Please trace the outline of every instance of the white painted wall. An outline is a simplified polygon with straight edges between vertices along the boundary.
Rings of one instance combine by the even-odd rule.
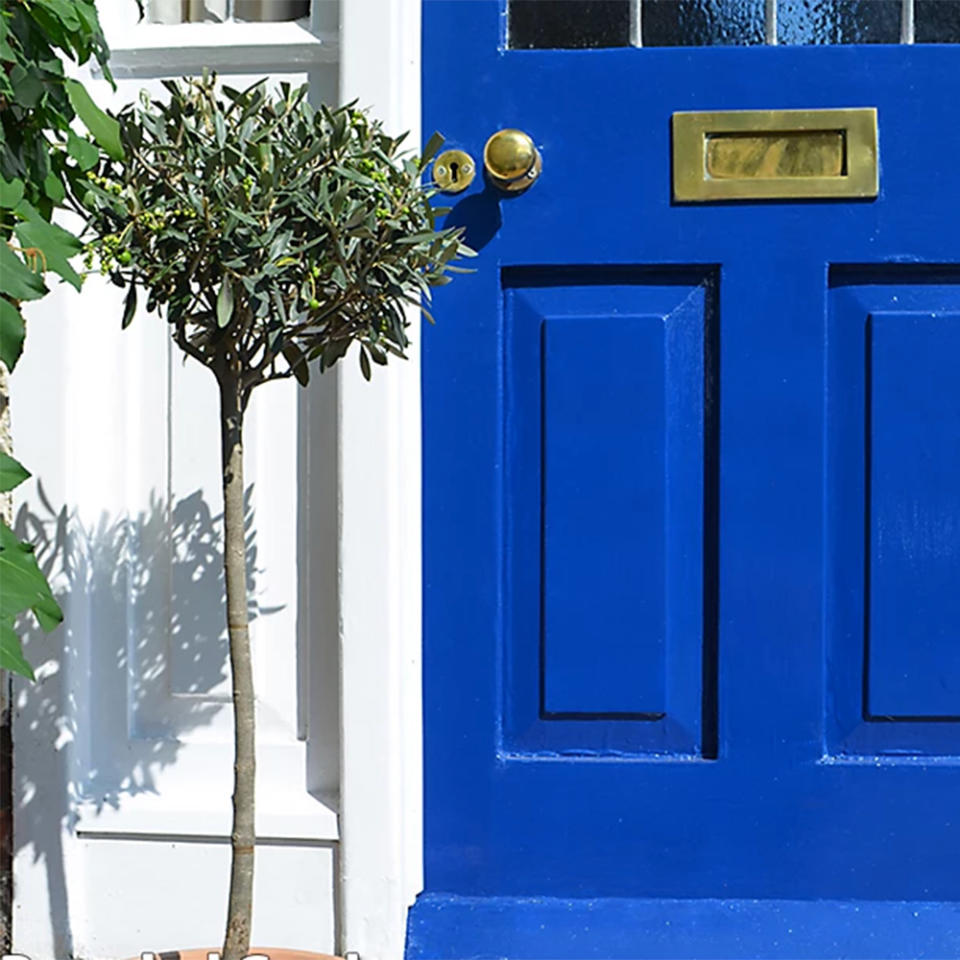
[[[220,493],[214,383],[208,373],[169,348],[164,322],[144,313],[120,333],[120,291],[92,277],[80,296],[65,287],[28,309],[28,345],[12,385],[16,453],[35,473],[24,489],[20,520],[34,536],[65,606],[66,624],[52,636],[31,636],[27,654],[39,668],[37,685],[17,682],[15,694],[15,950],[36,960],[109,959],[176,947],[216,945],[221,937],[226,896],[231,757],[226,651],[218,593]],[[365,383],[350,365],[301,392],[293,383],[271,384],[254,397],[248,421],[247,465],[259,614],[253,626],[260,731],[258,785],[258,881],[253,940],[320,951],[357,950],[365,960],[399,960],[407,905],[420,887],[419,566],[419,372],[416,358]],[[349,0],[343,12],[342,77],[337,69],[336,3],[317,0],[312,33],[297,25],[202,25],[174,28],[135,24],[132,0],[101,0],[120,90],[94,80],[89,87],[102,104],[118,107],[157,79],[214,64],[222,72],[310,81],[314,97],[331,101],[359,96],[393,130],[419,130],[419,0]],[[372,575],[385,589],[369,591]]]

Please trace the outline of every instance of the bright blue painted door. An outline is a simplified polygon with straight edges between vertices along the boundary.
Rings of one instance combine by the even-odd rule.
[[[475,272],[438,291],[435,326],[424,330],[424,435],[426,890],[410,913],[409,958],[960,957],[960,191],[959,48],[952,45],[505,50],[503,6],[493,0],[426,0],[425,5],[425,123],[479,158],[486,138],[505,126],[527,130],[541,149],[544,173],[528,192],[507,198],[479,181],[450,202],[480,254]],[[671,201],[670,117],[677,110],[862,107],[878,108],[880,195],[876,200],[678,204]]]

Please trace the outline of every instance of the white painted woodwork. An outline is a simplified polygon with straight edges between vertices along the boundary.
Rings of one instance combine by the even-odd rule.
[[[363,960],[401,960],[407,908],[422,887],[421,620],[419,341],[429,334],[412,311],[414,347],[406,364],[393,364],[367,384],[350,362],[339,373],[341,673],[342,723],[341,764],[342,900],[343,950],[356,951]],[[341,96],[370,107],[390,131],[410,131],[410,144],[420,143],[420,0],[349,0],[341,9]]]
[[[143,950],[165,951],[187,944],[216,947],[220,936],[211,934],[211,919],[221,922],[220,914],[212,918],[202,906],[207,902],[226,903],[229,849],[224,840],[185,841],[176,837],[89,839],[81,835],[71,842],[68,874],[70,931],[61,930],[54,946],[46,948],[19,943],[15,951],[35,960],[76,956],[88,960],[139,957]],[[329,950],[334,938],[334,894],[335,848],[329,844],[282,844],[268,842],[258,846],[255,899],[270,902],[270,910],[256,910],[252,937],[257,944],[289,943],[320,951]],[[14,924],[21,926],[29,921],[28,912],[48,917],[51,899],[57,900],[58,891],[46,885],[40,873],[26,875],[26,888],[18,891]],[[56,903],[57,914],[63,915],[63,903]]]
[[[170,348],[164,322],[141,311],[128,331],[119,331],[122,292],[93,277],[80,295],[61,285],[51,297],[28,307],[29,343],[12,385],[16,451],[35,473],[20,497],[53,564],[54,587],[63,595],[67,622],[56,634],[31,636],[28,656],[40,666],[37,685],[16,683],[15,949],[37,960],[126,958],[145,950],[218,943],[225,909],[230,777],[230,710],[221,610],[210,585],[219,578],[217,517],[221,511],[213,380]],[[353,359],[303,390],[288,382],[259,390],[248,418],[246,464],[256,535],[255,592],[260,613],[253,625],[259,723],[257,941],[324,951],[358,952],[363,960],[401,960],[407,907],[422,886],[420,666],[420,425],[418,324],[410,360],[362,381]],[[137,22],[133,0],[100,0],[120,90],[94,79],[88,88],[101,103],[117,108],[145,85],[159,92],[157,79],[212,66],[238,85],[262,75],[311,83],[311,97],[337,103],[356,97],[394,131],[411,130],[411,148],[419,141],[419,0],[349,0],[339,35],[335,0],[315,0],[310,24],[187,24],[174,27]],[[60,509],[65,509],[69,564],[54,541]]]
[[[141,310],[128,331],[120,331],[122,292],[94,276],[79,295],[63,285],[41,303],[28,305],[28,347],[14,376],[13,405],[17,452],[34,474],[21,499],[35,535],[55,537],[56,515],[65,510],[65,543],[40,551],[43,560],[53,557],[53,587],[64,599],[66,624],[54,634],[30,636],[27,656],[40,667],[38,684],[16,683],[15,950],[37,960],[124,958],[148,949],[217,944],[225,915],[232,755],[228,673],[221,601],[219,445],[214,381],[207,371],[170,348],[166,322]],[[259,612],[252,625],[259,722],[258,819],[258,894],[253,933],[259,941],[332,953],[335,944],[336,768],[322,767],[325,754],[311,748],[308,736],[317,723],[311,702],[298,702],[303,655],[328,672],[310,624],[324,624],[330,613],[305,607],[336,592],[304,581],[304,569],[320,569],[336,544],[313,542],[321,520],[304,509],[313,482],[303,460],[306,407],[293,382],[268,385],[254,396],[247,419],[246,478],[250,491],[254,594]],[[135,96],[144,82],[123,79],[115,96],[101,80],[89,84],[98,101],[116,107]],[[336,685],[327,677],[310,688],[318,696]],[[276,76],[297,83],[307,78],[295,72]],[[256,76],[225,76],[237,86]]]

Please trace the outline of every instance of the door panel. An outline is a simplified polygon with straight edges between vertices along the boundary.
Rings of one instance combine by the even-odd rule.
[[[957,472],[960,407],[953,369],[960,309],[960,200],[954,173],[960,138],[943,80],[960,72],[957,48],[888,45],[567,50],[506,49],[499,3],[426,3],[426,124],[478,158],[488,135],[506,126],[527,129],[541,150],[544,171],[532,189],[508,199],[479,179],[448,215],[479,249],[478,270],[437,293],[438,325],[424,332],[426,890],[411,914],[411,957],[956,956],[960,942],[959,795]],[[878,108],[881,191],[876,199],[683,204],[672,201],[670,119],[675,110],[863,108]],[[853,916],[854,905],[882,927],[882,943]],[[809,936],[791,941],[795,921]]]
[[[960,308],[960,271],[894,265],[880,269],[833,270],[828,338],[828,376],[826,408],[827,611],[828,747],[831,756],[960,756],[958,660],[960,653],[960,615],[956,587],[960,580],[960,505],[956,484],[960,415],[960,385],[953,369]]]
[[[547,715],[645,715],[653,719],[665,715],[664,669],[665,619],[665,333],[661,317],[624,313],[595,316],[545,316],[539,328],[542,342],[542,493],[543,713]],[[630,340],[642,355],[641,372],[610,354],[609,341]]]
[[[960,314],[873,313],[868,328],[869,427],[869,625],[868,629],[869,671],[868,712],[873,716],[957,719],[960,714],[960,462],[960,383],[956,362],[960,354]]]
[[[663,752],[699,756],[703,725],[710,740],[716,716],[703,717],[703,672],[712,651],[704,639],[704,561],[702,511],[707,437],[705,354],[715,286],[703,271],[592,270],[570,268],[511,270],[505,277],[505,503],[506,723],[503,749],[520,753],[543,750],[564,754]]]

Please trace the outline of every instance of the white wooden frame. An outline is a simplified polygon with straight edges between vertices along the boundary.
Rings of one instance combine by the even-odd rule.
[[[407,363],[385,369],[368,385],[349,363],[334,371],[336,423],[319,429],[327,437],[336,436],[338,495],[339,702],[340,950],[368,960],[399,960],[403,957],[407,908],[422,888],[422,828],[420,406],[419,313],[412,311],[414,345]],[[393,131],[408,131],[412,149],[420,142],[420,0],[340,0],[338,41],[329,0],[314,0],[313,34],[296,24],[183,25],[191,43],[171,42],[171,28],[139,27],[136,49],[115,49],[112,64],[117,76],[149,75],[149,62],[161,61],[188,70],[215,54],[201,42],[203,33],[215,29],[218,46],[230,29],[230,49],[214,67],[236,62],[237,45],[245,49],[244,61],[253,71],[282,63],[303,68],[339,62],[341,103],[356,98]],[[327,414],[314,408],[310,414],[325,419]],[[247,51],[248,34],[257,46]]]
[[[315,609],[299,609],[312,621],[305,633],[326,637],[317,649],[301,650],[301,690],[312,706],[297,719],[301,738],[306,740],[308,787],[327,807],[304,798],[291,808],[289,793],[261,805],[258,831],[278,844],[313,843],[336,852],[339,891],[336,904],[339,950],[367,960],[402,960],[407,908],[422,887],[421,580],[419,313],[411,310],[413,348],[409,361],[378,371],[371,384],[361,379],[353,358],[297,397],[301,414],[301,483],[309,483],[312,517],[300,518],[300,536],[317,539],[305,557]],[[101,0],[99,6],[113,51],[112,67],[117,78],[147,78],[198,71],[203,64],[227,72],[241,64],[251,73],[302,71],[330,80],[339,63],[340,101],[358,99],[393,132],[409,131],[409,147],[416,151],[420,142],[420,0],[341,0],[339,38],[334,0],[314,0],[313,24],[192,24],[172,27],[133,23],[126,0]],[[74,946],[96,950],[95,923],[85,920],[93,893],[85,881],[84,852],[91,844],[133,844],[150,835],[165,844],[178,837],[202,844],[225,836],[228,821],[219,806],[202,815],[166,790],[119,810],[82,811],[79,832],[63,824],[67,885],[73,893]],[[64,416],[64,442],[28,460],[53,476],[72,478],[62,497],[94,509],[105,499],[125,503],[125,480],[118,476],[107,494],[98,478],[71,467],[84,459],[69,441],[86,424],[103,422],[91,405],[113,395],[112,387]],[[23,854],[16,929],[37,959],[60,955],[36,913],[46,913],[44,879]],[[77,777],[82,776],[87,751],[82,744],[66,744]],[[118,341],[116,364],[139,344],[139,328]],[[90,292],[71,306],[75,310],[96,308]],[[106,102],[110,92],[95,80],[90,89]],[[278,396],[263,401],[282,404],[289,419],[288,400]],[[81,377],[74,353],[70,368]],[[85,339],[79,325],[70,335]],[[286,767],[297,768],[302,752]],[[337,550],[328,550],[336,530]],[[114,317],[116,304],[102,312]]]
[[[422,888],[422,830],[420,406],[419,313],[412,312],[414,348],[407,363],[391,366],[367,384],[350,363],[339,372],[340,568],[341,634],[341,916],[344,952],[357,952],[362,960],[400,960],[403,954],[407,908]],[[410,145],[420,144],[420,42],[421,0],[344,0],[341,9],[341,100],[359,99],[392,131],[410,131]]]

